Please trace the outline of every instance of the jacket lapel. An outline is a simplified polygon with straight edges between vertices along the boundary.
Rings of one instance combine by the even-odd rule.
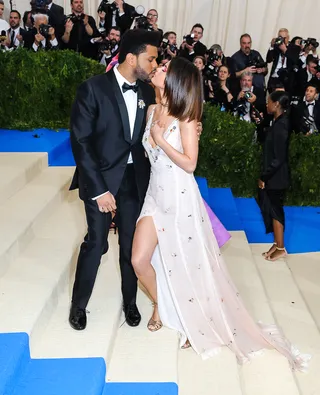
[[[147,107],[145,102],[143,98],[143,94],[141,86],[139,84],[139,87],[137,97],[137,109],[135,121],[133,134],[132,139],[132,144],[133,144],[138,140],[141,133],[141,130],[144,118],[146,113]]]
[[[121,118],[123,126],[124,134],[124,139],[130,144],[132,143],[131,139],[130,126],[127,108],[122,94],[118,83],[113,70],[106,74],[110,74],[110,79],[113,89],[117,104],[119,108]]]

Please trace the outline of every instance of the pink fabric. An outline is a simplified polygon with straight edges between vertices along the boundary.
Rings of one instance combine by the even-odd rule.
[[[117,54],[111,61],[107,67],[106,70],[106,72],[110,71],[114,66],[118,64],[118,60],[119,54]]]
[[[213,231],[214,234],[218,243],[219,248],[221,248],[231,237],[230,233],[228,232],[224,226],[217,217],[206,202],[204,199],[203,201],[206,209],[210,220]]]

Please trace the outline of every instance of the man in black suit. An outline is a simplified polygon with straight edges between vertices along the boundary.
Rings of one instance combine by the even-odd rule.
[[[145,127],[147,110],[150,105],[155,103],[155,93],[152,87],[144,81],[150,81],[156,70],[157,46],[159,39],[157,32],[150,32],[139,30],[130,30],[124,35],[119,54],[119,66],[105,74],[93,77],[80,86],[72,109],[71,120],[71,144],[77,167],[70,189],[79,188],[79,196],[84,202],[88,227],[88,232],[81,246],[77,267],[69,319],[70,325],[77,330],[85,329],[87,320],[85,309],[90,298],[102,255],[108,251],[108,233],[112,218],[112,213],[116,211],[117,225],[119,230],[120,264],[122,283],[123,307],[127,323],[131,326],[136,326],[140,323],[141,317],[136,305],[137,279],[131,263],[131,251],[136,222],[142,206],[149,181],[150,169],[141,141]]]
[[[121,34],[124,34],[125,31],[129,30],[133,22],[135,14],[135,8],[122,0],[115,0],[111,7],[110,6],[105,9],[105,11],[100,11],[99,16],[100,20],[99,25],[100,29],[102,26],[105,30],[110,31],[111,27],[117,26],[121,29]]]
[[[27,34],[26,30],[20,27],[21,19],[21,15],[18,11],[14,10],[10,12],[9,23],[10,27],[7,32],[7,36],[8,38],[6,43],[6,47],[10,49],[14,49],[20,46],[22,46]]]
[[[309,83],[306,88],[304,100],[302,101],[292,108],[292,120],[293,128],[296,133],[302,133],[308,136],[314,133],[319,133],[320,129],[320,102],[316,99],[319,93],[318,85],[311,83]]]
[[[47,14],[36,14],[33,16],[34,22],[34,27],[26,33],[25,38],[24,47],[32,50],[36,52],[40,49],[43,50],[54,50],[59,49],[59,43],[56,37],[55,30],[53,27],[49,27],[48,31],[46,33],[41,30],[41,25],[48,25],[49,21]]]

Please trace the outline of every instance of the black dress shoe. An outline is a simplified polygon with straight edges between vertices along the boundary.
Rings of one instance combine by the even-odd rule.
[[[128,325],[132,327],[138,326],[141,320],[141,316],[136,305],[137,304],[127,304],[129,305],[124,305],[123,310],[125,314],[125,318]]]
[[[73,329],[78,330],[83,330],[86,328],[87,322],[87,318],[85,309],[80,308],[74,305],[72,305],[70,310],[69,321],[70,324]]]

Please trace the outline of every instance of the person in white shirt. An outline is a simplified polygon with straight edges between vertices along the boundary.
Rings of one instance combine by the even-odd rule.
[[[4,4],[3,0],[0,0],[0,33],[4,31],[7,31],[10,27],[8,23],[8,22],[3,19],[4,9]]]

